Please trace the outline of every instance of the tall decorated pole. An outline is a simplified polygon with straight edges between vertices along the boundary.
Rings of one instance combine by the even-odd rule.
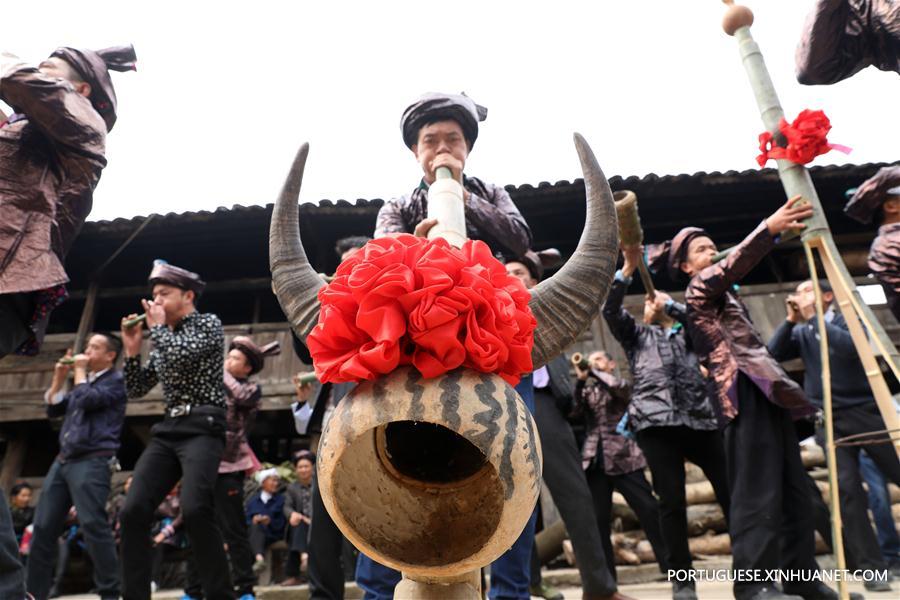
[[[801,235],[816,293],[817,317],[820,333],[823,382],[823,401],[826,425],[826,454],[828,461],[832,519],[833,545],[838,569],[845,569],[835,458],[835,441],[833,431],[830,372],[821,296],[813,250],[817,250],[837,303],[846,321],[886,425],[887,435],[900,431],[900,427],[890,394],[872,348],[873,344],[899,379],[897,351],[871,310],[862,300],[833,240],[822,206],[808,171],[803,165],[784,158],[776,158],[779,175],[788,197],[800,196],[813,207],[813,215],[805,221],[806,226]],[[733,0],[722,0],[729,5],[723,21],[723,28],[727,34],[736,38],[741,59],[751,85],[765,127],[773,136],[777,145],[784,145],[785,141],[778,128],[784,114],[761,52],[750,31],[754,16],[749,8],[734,4]],[[848,598],[846,582],[839,578],[839,589],[842,600]],[[895,441],[895,446],[900,452],[900,443]]]
[[[809,174],[804,166],[786,159],[776,159],[779,175],[788,197],[799,195],[813,207],[813,216],[808,219],[801,240],[818,251],[827,277],[832,285],[837,303],[844,315],[888,431],[897,433],[900,427],[895,409],[872,347],[881,355],[896,377],[900,380],[900,356],[881,324],[861,297],[842,259],[831,234],[823,208]],[[751,84],[764,125],[777,139],[779,123],[784,114],[758,45],[753,39],[750,28],[753,22],[753,14],[747,7],[733,4],[733,0],[722,0],[729,6],[723,21],[723,30],[737,39],[741,58]],[[894,440],[895,447],[900,454],[900,440]]]

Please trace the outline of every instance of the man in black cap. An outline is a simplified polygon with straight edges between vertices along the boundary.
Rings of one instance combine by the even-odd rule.
[[[152,348],[144,365],[141,356],[142,327],[128,327],[124,318],[121,331],[126,357],[124,368],[127,393],[130,398],[140,398],[161,382],[166,404],[164,419],[152,427],[152,438],[135,466],[133,482],[121,514],[123,578],[123,595],[126,600],[149,600],[151,593],[151,542],[149,534],[154,510],[179,480],[183,481],[180,498],[185,529],[193,552],[199,557],[198,568],[204,595],[212,600],[235,598],[220,530],[217,526],[214,499],[218,468],[226,442],[226,404],[223,380],[224,331],[217,315],[197,313],[195,301],[206,285],[197,274],[156,260],[149,278],[153,301],[142,300]]]
[[[96,51],[60,48],[35,68],[8,54],[0,55],[0,98],[16,111],[8,117],[0,113],[0,208],[0,357],[13,352],[32,355],[37,353],[52,310],[65,300],[67,276],[63,266],[66,254],[91,209],[93,191],[106,164],[105,153],[106,136],[116,121],[116,98],[108,69],[123,71],[135,69],[134,48],[129,46]]]
[[[573,387],[571,382],[569,362],[564,355],[560,355],[533,373],[534,405],[533,415],[542,444],[543,458],[543,479],[551,494],[572,541],[585,598],[603,598],[615,592],[616,584],[611,567],[614,558],[604,552],[604,543],[593,507],[592,495],[582,465],[581,455],[572,427],[566,419],[572,411]],[[520,279],[527,289],[532,289],[542,280],[545,269],[561,264],[561,255],[557,249],[548,249],[540,252],[529,251],[520,257],[505,261],[507,273]],[[536,547],[531,551],[531,571],[530,594],[545,598],[560,598],[560,595],[542,581]]]
[[[878,234],[871,246],[867,265],[882,285],[890,308],[895,317],[900,321],[900,165],[881,168],[875,175],[861,184],[845,207],[844,212],[850,217],[868,226],[873,222],[878,226]]]
[[[714,407],[696,355],[682,325],[686,312],[685,307],[661,291],[645,298],[642,322],[638,322],[622,305],[635,271],[643,260],[643,245],[622,247],[623,265],[616,273],[602,312],[611,332],[626,353],[634,384],[627,410],[627,429],[633,433],[651,471],[653,488],[659,499],[661,534],[665,542],[667,567],[675,572],[688,573],[692,571],[692,559],[688,543],[685,459],[699,465],[710,482],[727,521],[730,504],[724,447]],[[674,580],[672,597],[676,600],[696,600],[695,582]]]
[[[259,464],[247,441],[247,434],[253,423],[262,397],[262,386],[249,378],[262,370],[267,357],[280,354],[280,343],[276,340],[260,347],[249,336],[236,336],[231,342],[224,362],[224,378],[227,408],[225,449],[219,466],[215,492],[217,518],[227,545],[236,593],[241,600],[251,600],[255,598],[253,589],[256,578],[253,572],[254,556],[249,543],[246,517],[244,509],[244,475],[256,470]],[[183,600],[204,598],[196,563],[204,558],[192,553],[188,563],[187,581]]]
[[[697,353],[715,383],[715,398],[724,426],[724,436],[731,501],[729,525],[734,569],[747,573],[763,572],[767,569],[788,569],[810,573],[816,570],[813,517],[806,472],[800,458],[799,445],[792,419],[810,415],[814,409],[800,387],[793,381],[767,349],[749,318],[748,311],[732,288],[758,264],[786,231],[805,227],[802,221],[812,216],[812,207],[796,195],[761,223],[719,263],[712,262],[718,250],[706,232],[698,228],[684,228],[673,239],[668,254],[667,267],[673,281],[681,275],[690,278],[685,295],[688,330]],[[838,595],[820,580],[783,582],[783,593],[767,581],[748,577],[736,579],[733,589],[736,600],[837,600]]]
[[[430,93],[423,96],[405,110],[401,119],[401,128],[404,142],[414,154],[424,173],[423,179],[412,193],[386,202],[379,211],[376,223],[375,238],[394,233],[413,233],[418,236],[425,236],[436,221],[427,217],[427,199],[429,186],[435,181],[435,170],[440,167],[449,167],[453,177],[463,186],[467,238],[484,240],[494,251],[520,257],[531,248],[531,231],[504,188],[464,175],[465,162],[478,136],[478,123],[486,118],[487,109],[476,104],[465,95]]]

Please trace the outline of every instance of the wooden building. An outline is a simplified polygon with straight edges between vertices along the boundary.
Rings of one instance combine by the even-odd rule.
[[[213,212],[192,212],[86,223],[68,258],[70,300],[54,312],[42,354],[35,358],[7,357],[0,362],[0,436],[4,451],[0,486],[8,487],[15,478],[42,478],[57,451],[55,425],[47,421],[42,400],[56,360],[73,343],[79,331],[116,330],[122,315],[140,311],[139,299],[148,296],[146,281],[153,259],[160,258],[200,273],[209,282],[198,308],[221,316],[228,336],[251,333],[261,342],[279,338],[284,350],[281,356],[270,360],[260,377],[264,392],[264,404],[251,435],[251,444],[263,460],[278,462],[287,458],[291,449],[308,443],[295,434],[289,406],[293,398],[292,373],[311,368],[294,357],[286,322],[271,289],[268,265],[268,234],[272,205],[223,207]],[[775,170],[765,170],[668,176],[614,177],[609,181],[614,190],[629,189],[637,193],[646,242],[667,240],[684,225],[704,226],[722,247],[736,243],[786,199]],[[506,188],[532,227],[535,249],[557,247],[566,257],[575,249],[584,221],[584,188],[581,180]],[[371,233],[382,200],[332,201],[301,205],[301,231],[308,256],[316,270],[331,273],[339,262],[333,246],[340,237]],[[865,256],[875,232],[842,216],[845,189],[859,185],[882,164],[815,167],[811,171],[838,245],[852,273],[865,283]],[[802,250],[797,241],[782,244],[750,274],[741,290],[759,327],[767,336],[783,317],[783,293],[808,275]],[[158,387],[145,398],[129,403],[120,459],[126,470],[132,468],[149,435],[149,428],[162,414],[162,397]],[[602,347],[623,358],[620,350],[599,318],[576,346],[581,350]],[[883,307],[875,308],[896,342],[898,326]],[[635,283],[627,305],[640,310],[640,283]],[[658,287],[675,291],[671,283],[660,279]]]

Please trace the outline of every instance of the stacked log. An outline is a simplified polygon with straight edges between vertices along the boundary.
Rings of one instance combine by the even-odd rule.
[[[686,463],[686,492],[689,545],[691,552],[696,558],[730,555],[731,547],[723,511],[717,502],[712,486],[703,474],[701,469],[694,464]],[[630,565],[658,562],[635,514],[620,494],[616,491],[613,495],[612,520],[612,540],[616,565]],[[803,446],[801,453],[803,463],[816,483],[824,498],[828,502],[828,483],[823,450],[817,446]],[[889,484],[893,516],[900,526],[900,487]],[[821,554],[829,552],[829,545],[816,532],[816,553]],[[567,559],[573,564],[574,554],[566,552]],[[650,479],[649,470],[645,473]]]

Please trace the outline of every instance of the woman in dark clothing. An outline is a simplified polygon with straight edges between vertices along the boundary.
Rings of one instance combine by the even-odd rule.
[[[10,511],[12,518],[13,526],[17,542],[21,542],[22,537],[26,529],[33,521],[35,509],[30,504],[33,493],[33,490],[30,484],[22,482],[13,486],[10,493]]]
[[[586,435],[582,450],[582,463],[591,493],[607,561],[607,566],[612,575],[616,577],[610,527],[613,490],[619,491],[636,514],[658,561],[661,572],[667,573],[666,558],[667,554],[660,530],[659,509],[650,485],[644,474],[646,460],[635,442],[617,431],[617,427],[627,409],[632,387],[624,380],[613,375],[617,366],[605,351],[596,351],[589,356],[590,367],[586,370],[576,366],[577,381],[574,394],[575,404],[572,417],[585,419]]]

